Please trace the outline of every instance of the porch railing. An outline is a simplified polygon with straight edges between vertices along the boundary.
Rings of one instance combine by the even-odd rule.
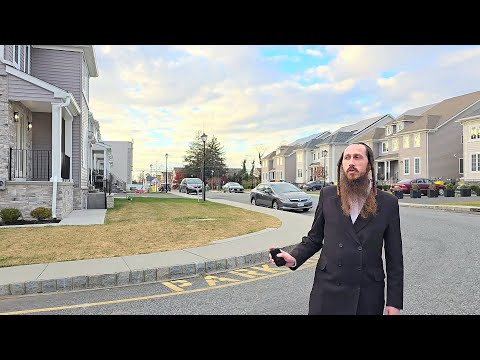
[[[28,181],[49,181],[52,175],[52,159],[51,150],[40,150],[18,149],[10,148],[9,165],[9,180],[18,179],[24,179]],[[69,179],[70,175],[70,157],[62,153],[61,175],[63,179]]]

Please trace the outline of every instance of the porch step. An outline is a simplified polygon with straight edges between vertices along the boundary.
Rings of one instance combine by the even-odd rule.
[[[105,198],[105,193],[103,192],[99,192],[95,193],[88,193],[87,202],[87,209],[106,209]]]

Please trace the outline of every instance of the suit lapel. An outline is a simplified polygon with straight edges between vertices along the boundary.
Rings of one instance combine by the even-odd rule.
[[[344,224],[346,233],[350,235],[350,237],[354,240],[359,244],[361,244],[361,242],[357,234],[358,231],[356,231],[353,224],[352,223],[350,216],[346,216],[343,214],[343,210],[341,206],[341,201],[337,194],[335,201],[340,218],[341,217]],[[359,215],[355,223],[357,223],[360,217]]]

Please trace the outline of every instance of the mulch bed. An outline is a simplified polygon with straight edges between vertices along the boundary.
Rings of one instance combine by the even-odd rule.
[[[58,223],[62,220],[58,219],[47,219],[45,220],[18,220],[13,222],[5,223],[4,222],[0,222],[0,226],[22,225],[44,224],[53,223]]]

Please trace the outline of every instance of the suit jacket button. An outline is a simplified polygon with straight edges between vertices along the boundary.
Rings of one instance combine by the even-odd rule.
[[[359,246],[358,249],[360,251],[362,251],[362,246]]]
[[[341,282],[339,281],[337,281],[337,285],[340,286],[341,284]]]
[[[339,247],[342,248],[343,247],[343,243],[339,243]]]
[[[340,261],[338,261],[338,266],[341,267],[342,266],[342,262]]]
[[[361,266],[357,267],[357,270],[360,271],[361,271]]]

